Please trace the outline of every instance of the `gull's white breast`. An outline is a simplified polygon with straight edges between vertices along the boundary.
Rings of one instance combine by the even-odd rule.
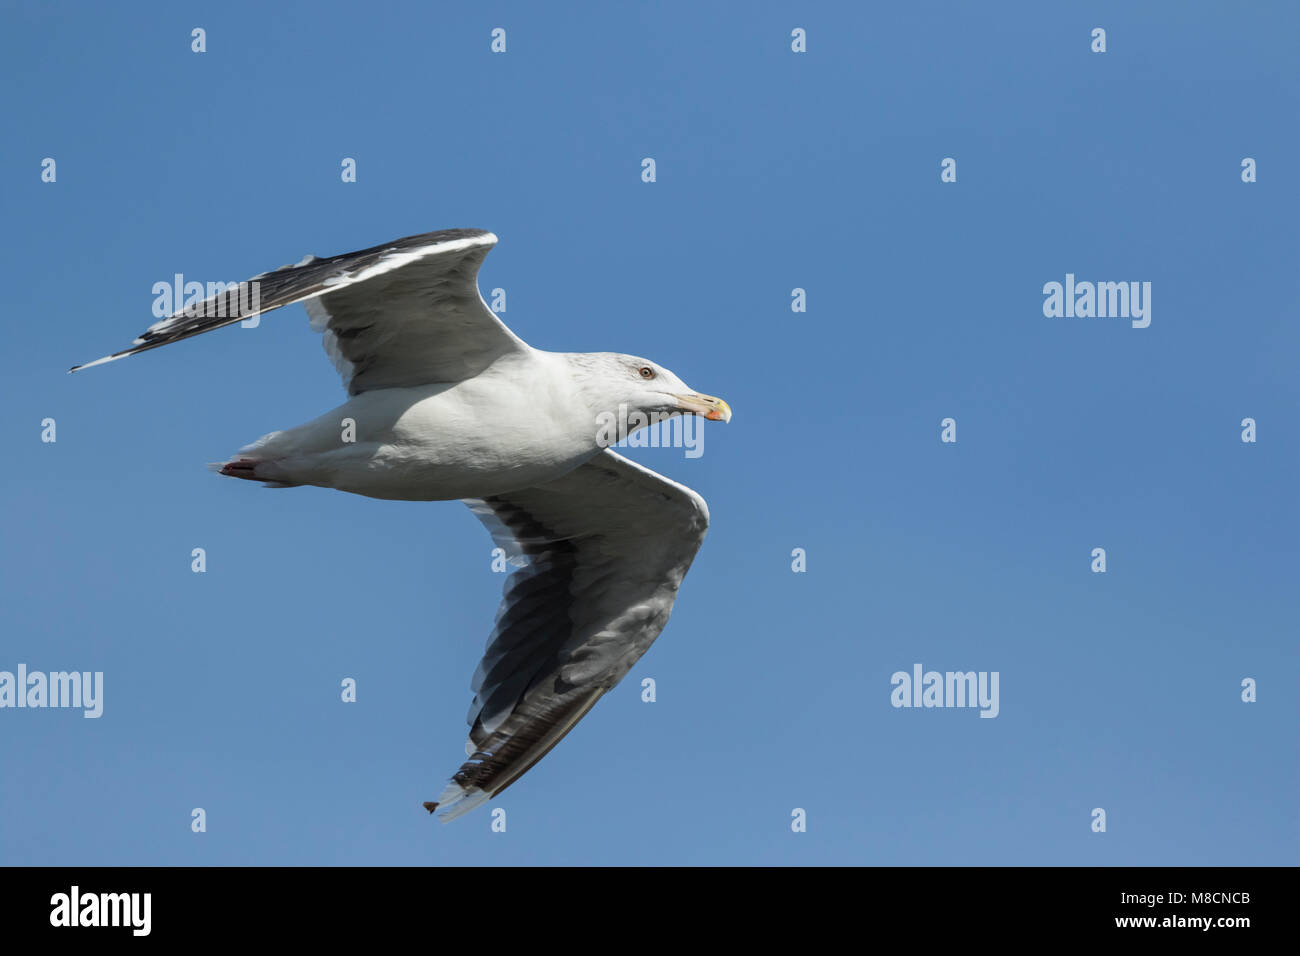
[[[553,480],[572,470],[599,451],[596,422],[553,353],[534,352],[530,355],[510,356],[464,382],[367,391],[305,425],[268,435],[239,452],[257,461],[257,477],[289,483],[317,485],[377,498],[409,500],[442,500],[490,496]]]

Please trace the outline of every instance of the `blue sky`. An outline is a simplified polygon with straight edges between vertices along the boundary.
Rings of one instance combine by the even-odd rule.
[[[1292,864],[1297,861],[1296,416],[1297,193],[1286,165],[1300,149],[1292,4],[745,4],[282,4],[28,5],[4,7],[1,175],[8,299],[0,547],[0,669],[104,671],[104,713],[0,709],[0,864]],[[338,382],[300,308],[69,378],[66,368],[124,346],[151,321],[152,285],[174,275],[234,281],[282,264],[450,226],[490,228],[501,237],[479,280],[508,291],[507,323],[535,347],[645,354],[734,407],[733,423],[708,428],[701,458],[664,448],[631,453],[709,500],[713,525],[660,641],[558,748],[490,806],[506,809],[507,832],[492,833],[486,808],[443,827],[420,810],[461,762],[469,684],[501,592],[486,533],[461,504],[384,502],[312,488],[273,492],[211,475],[202,464],[340,403]],[[890,677],[914,666],[1000,673],[1000,711],[892,708]],[[1044,283],[1082,280],[1151,282],[1152,322],[1043,316]],[[358,680],[356,704],[338,700],[343,677]],[[340,182],[342,158],[357,160],[357,183]],[[506,28],[507,52],[489,51],[492,28]],[[1092,28],[1106,28],[1107,52],[1090,52]],[[192,808],[207,811],[207,833],[190,832]],[[207,53],[191,53],[192,28],[206,29]],[[1257,160],[1258,182],[1242,183],[1242,158]],[[957,160],[957,182],[939,181],[944,157]],[[192,548],[206,549],[207,572],[191,573]],[[807,30],[807,53],[790,51],[793,28]],[[642,678],[657,680],[657,702],[641,702]],[[957,443],[939,441],[945,417],[957,421]],[[656,159],[657,182],[641,182],[642,158]],[[1090,571],[1093,548],[1106,548],[1106,573]],[[807,832],[791,832],[792,809],[807,810]],[[791,312],[793,288],[807,290],[807,312]],[[56,182],[41,182],[42,158],[56,159]],[[1258,702],[1240,700],[1246,677],[1258,681]]]

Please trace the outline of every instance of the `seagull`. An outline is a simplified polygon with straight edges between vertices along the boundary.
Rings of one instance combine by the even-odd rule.
[[[223,475],[283,487],[313,485],[376,498],[417,501],[464,500],[513,564],[485,651],[473,677],[466,758],[438,799],[422,805],[446,823],[499,794],[545,756],[632,667],[665,628],[679,587],[705,536],[710,515],[701,495],[620,455],[607,447],[646,423],[684,414],[727,423],[733,415],[726,401],[694,391],[669,369],[647,359],[618,353],[561,353],[535,349],[518,338],[482,300],[477,281],[478,268],[498,238],[488,230],[454,229],[423,233],[329,259],[312,256],[226,289],[153,324],[129,348],[75,368],[71,372],[170,344],[301,301],[348,393],[348,401],[307,424],[266,435],[211,468]],[[621,425],[612,435],[606,426],[614,416]]]

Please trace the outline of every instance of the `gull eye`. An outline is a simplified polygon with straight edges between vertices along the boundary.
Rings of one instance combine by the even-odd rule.
[[[655,376],[654,370],[647,366],[639,368],[639,375],[644,379],[653,379]]]

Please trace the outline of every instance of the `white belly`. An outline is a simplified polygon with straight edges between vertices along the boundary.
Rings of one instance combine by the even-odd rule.
[[[517,396],[513,406],[500,400],[513,391],[487,374],[461,383],[368,391],[306,425],[266,436],[239,453],[257,461],[256,476],[260,479],[321,486],[377,498],[408,500],[441,500],[488,496],[550,481],[575,468],[598,451],[597,430],[584,411],[565,402],[543,400],[543,396]]]

